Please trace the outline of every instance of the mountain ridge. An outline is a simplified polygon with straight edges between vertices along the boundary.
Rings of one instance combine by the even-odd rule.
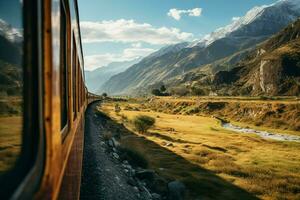
[[[146,90],[151,85],[163,82],[167,80],[187,72],[196,68],[200,68],[206,65],[249,48],[255,48],[255,45],[260,43],[279,31],[292,21],[297,19],[300,15],[300,10],[296,12],[293,7],[291,7],[290,1],[280,1],[271,6],[263,8],[264,10],[261,15],[249,24],[241,29],[236,30],[230,34],[230,36],[219,39],[215,41],[206,47],[197,46],[190,48],[183,48],[177,52],[171,52],[155,57],[146,57],[140,62],[134,65],[123,72],[112,77],[103,85],[102,90],[107,92],[110,94],[133,94],[137,91]],[[238,62],[239,58],[235,61]]]

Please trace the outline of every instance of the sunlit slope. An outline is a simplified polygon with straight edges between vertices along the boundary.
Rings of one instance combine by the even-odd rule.
[[[131,148],[143,154],[150,164],[149,167],[155,169],[159,174],[168,179],[178,179],[184,182],[190,192],[190,199],[200,198],[209,199],[251,199],[251,195],[264,199],[299,199],[300,162],[299,151],[300,143],[292,142],[281,142],[263,139],[253,134],[242,134],[226,130],[222,127],[218,120],[211,117],[180,115],[182,114],[167,114],[159,112],[154,112],[144,107],[144,104],[134,103],[121,103],[121,112],[117,115],[114,111],[114,107],[115,103],[107,103],[101,109],[134,132],[134,129],[130,121],[136,116],[141,114],[153,117],[156,119],[155,127],[142,137],[130,137],[121,140],[129,148]],[[252,194],[248,196],[238,191],[239,187]],[[156,147],[152,142],[156,143],[160,148]],[[229,185],[233,184],[236,188]]]

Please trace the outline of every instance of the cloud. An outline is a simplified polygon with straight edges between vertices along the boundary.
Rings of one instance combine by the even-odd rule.
[[[83,43],[108,42],[116,42],[133,43],[137,43],[142,42],[150,44],[161,45],[172,44],[193,39],[193,34],[191,33],[183,32],[177,28],[173,28],[161,27],[157,28],[147,23],[138,23],[133,20],[118,19],[120,20],[107,20],[96,22],[88,21],[84,21],[80,23],[82,35]],[[198,15],[199,11],[192,9],[195,11],[190,11],[190,15]]]
[[[232,21],[238,21],[240,18],[241,17],[232,17]]]
[[[133,43],[131,46],[134,47],[139,48],[143,45],[140,43]]]
[[[171,8],[167,14],[169,16],[175,19],[176,20],[180,20],[182,15],[185,14],[189,15],[187,16],[192,16],[196,17],[201,16],[202,12],[202,8],[197,8],[186,10],[179,10],[175,8],[172,9]]]
[[[155,51],[154,49],[148,48],[141,48],[131,47],[123,50],[123,52],[118,54],[108,53],[103,54],[89,55],[85,56],[85,69],[88,70],[92,70],[100,67],[105,66],[112,62],[117,62],[128,61],[136,59],[140,57],[144,57]]]

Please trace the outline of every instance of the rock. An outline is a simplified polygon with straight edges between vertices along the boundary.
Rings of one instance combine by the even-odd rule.
[[[132,186],[137,186],[137,184],[135,180],[131,178],[127,180],[127,183]]]
[[[113,152],[117,152],[116,148],[112,147],[114,148],[112,148]]]
[[[144,179],[151,180],[153,179],[155,172],[153,170],[149,170],[143,169],[145,170],[138,170],[136,173],[136,177],[142,180]]]
[[[119,155],[117,153],[113,153],[113,157],[117,159],[119,159]]]
[[[147,199],[152,199],[152,195],[151,194],[146,187],[143,186],[142,188],[142,192],[143,190],[145,194]]]
[[[152,193],[151,195],[152,195],[153,200],[160,200],[161,199],[161,195],[160,195],[156,193]]]
[[[135,177],[135,170],[133,169],[129,171],[129,175],[133,177],[134,175]]]
[[[171,200],[183,200],[185,195],[185,186],[182,182],[178,181],[173,181],[168,183],[168,199]]]
[[[127,160],[125,160],[124,159],[123,164],[128,165],[129,164]]]
[[[167,143],[166,146],[173,147],[174,146],[173,143]]]
[[[138,194],[139,190],[138,187],[134,186],[133,188]]]
[[[120,144],[114,137],[110,140],[112,140],[113,146],[117,148],[118,146],[119,148]]]
[[[105,144],[106,143],[102,141],[100,142],[101,146],[104,146]]]
[[[109,141],[108,139],[108,144],[110,147],[114,147],[113,141],[110,139]]]

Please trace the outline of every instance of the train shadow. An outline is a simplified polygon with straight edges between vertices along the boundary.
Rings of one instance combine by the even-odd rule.
[[[137,135],[126,128],[123,124],[119,124],[103,113],[98,112],[95,116],[95,123],[102,127],[102,132],[108,131],[112,133],[118,133],[122,145],[129,147],[143,155],[148,162],[149,168],[153,169],[161,176],[168,180],[180,180],[185,184],[188,190],[188,199],[204,199],[209,200],[211,199],[224,200],[228,199],[233,200],[257,200],[258,198],[241,188],[226,180],[210,170],[190,162],[181,156],[158,144],[146,138],[146,137]]]

